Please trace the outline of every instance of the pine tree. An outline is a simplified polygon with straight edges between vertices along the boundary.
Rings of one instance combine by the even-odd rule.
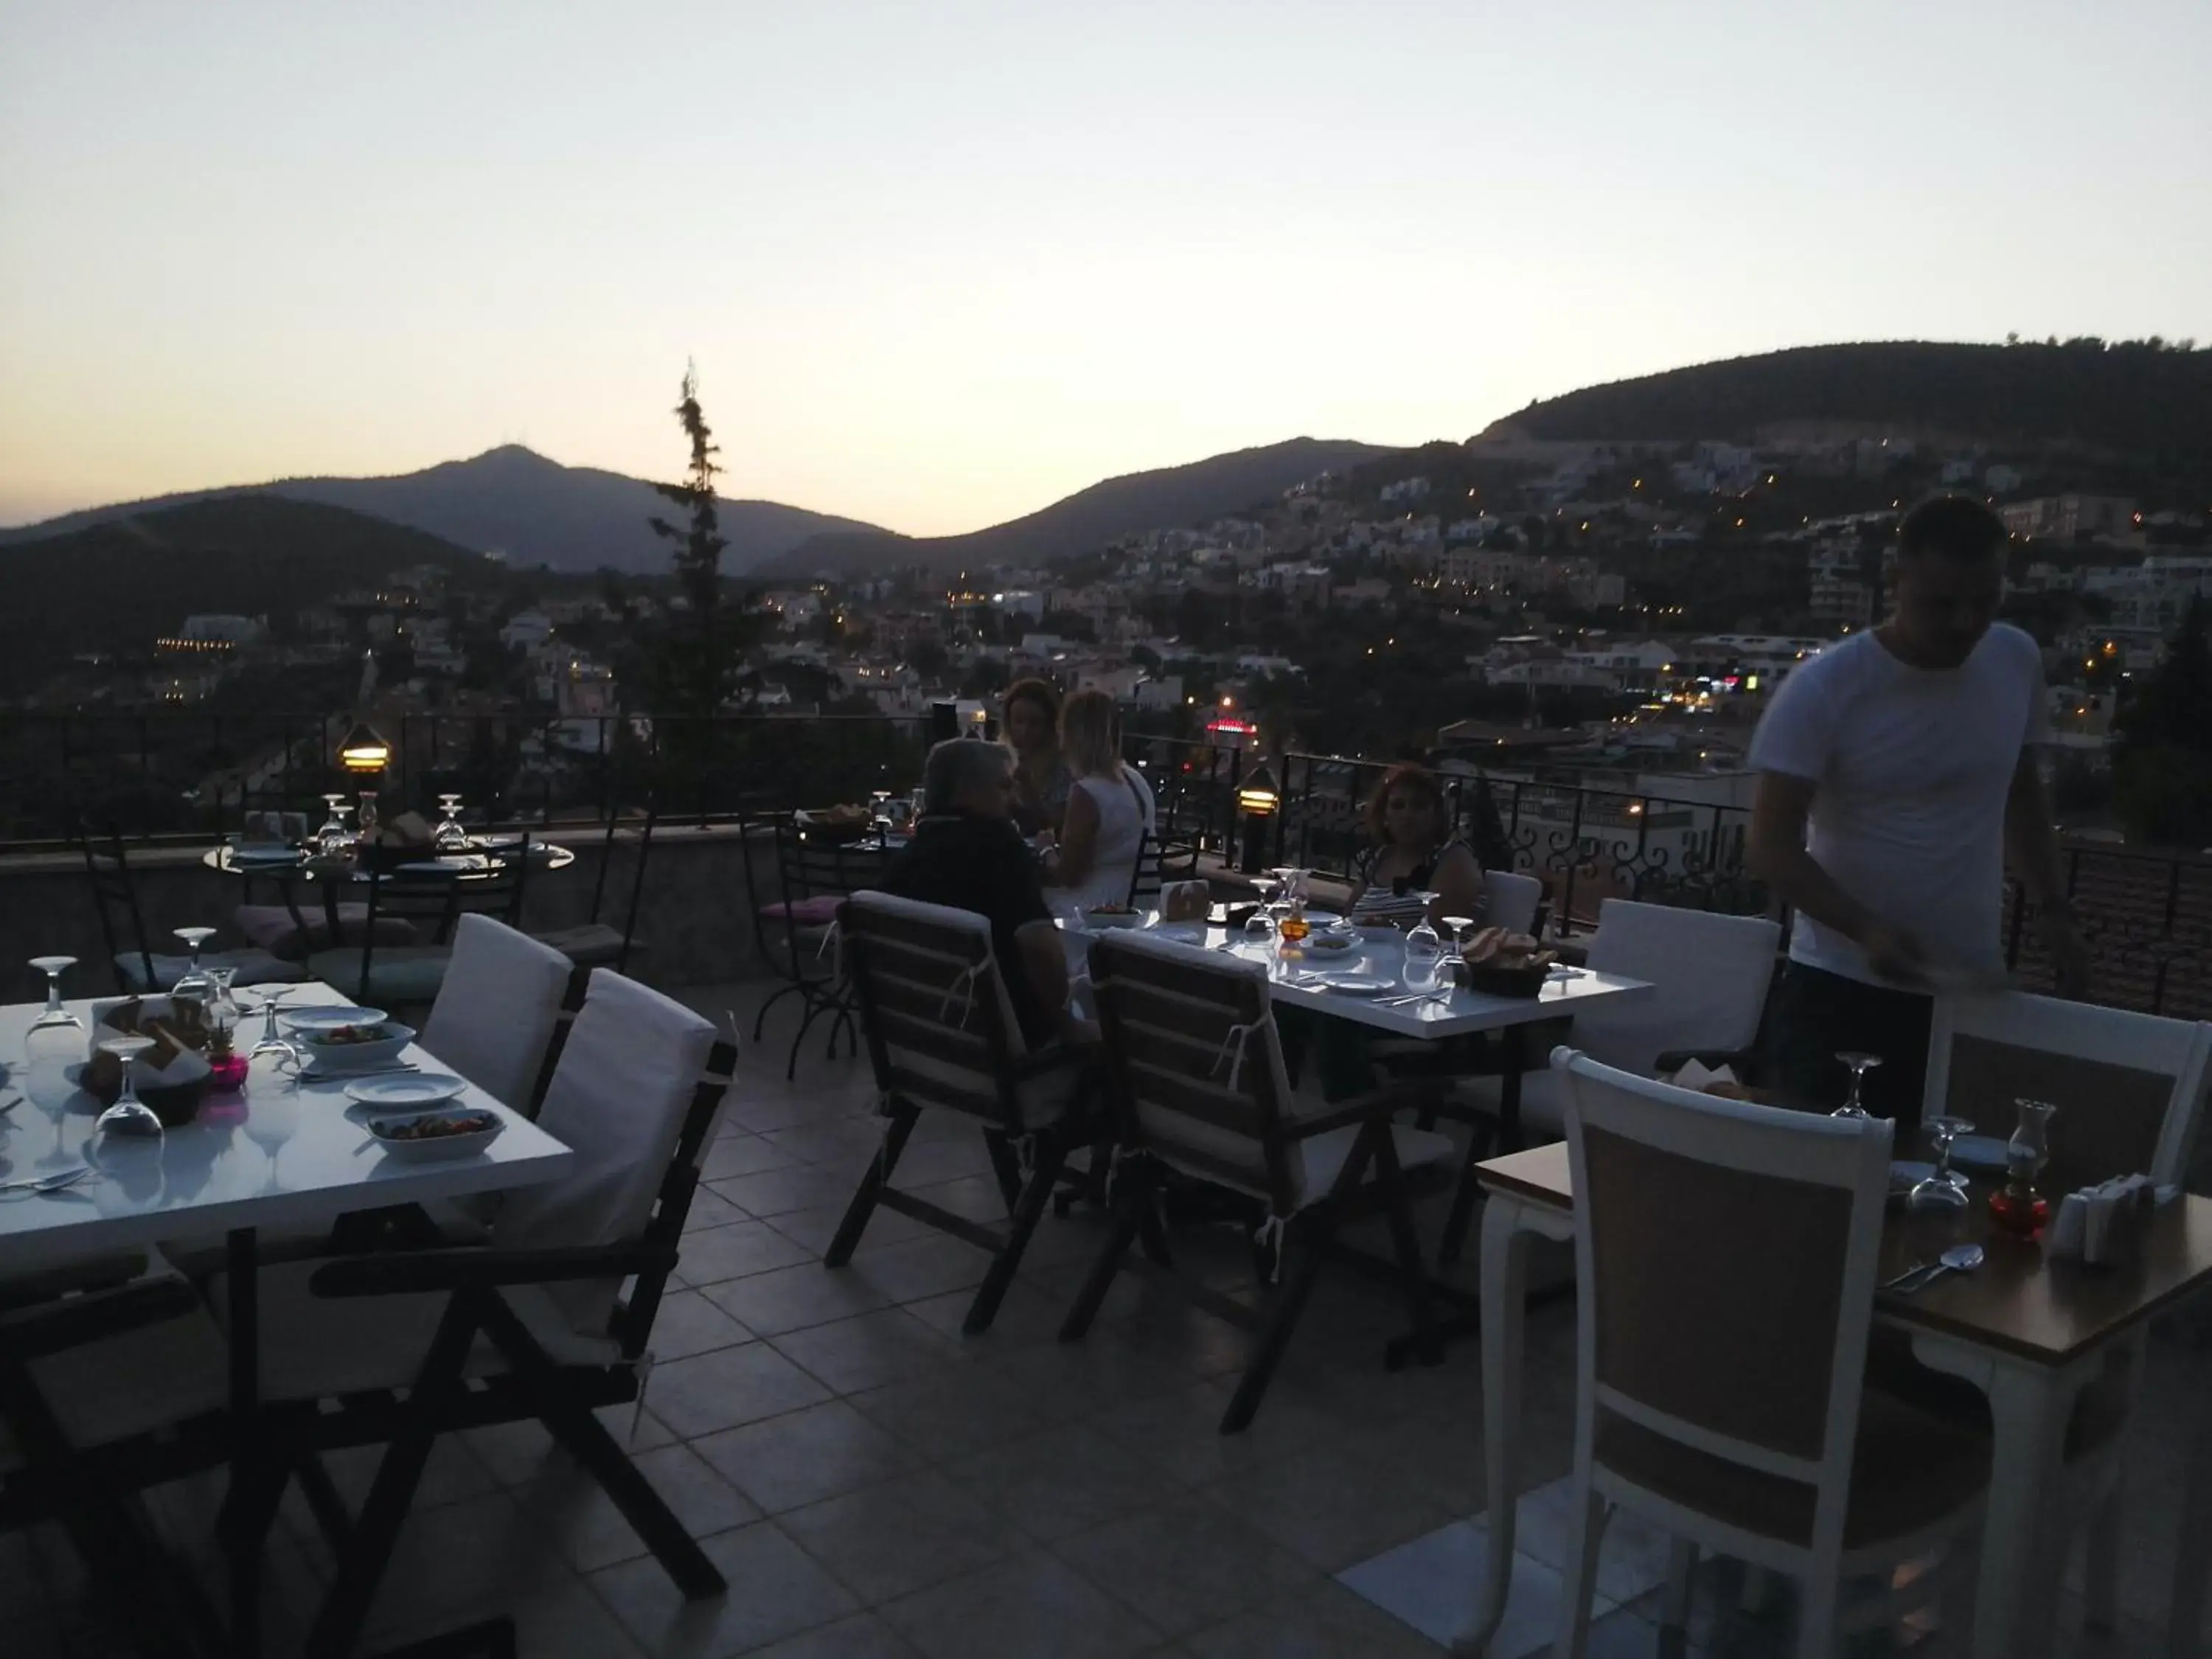
[[[687,366],[675,412],[690,441],[690,463],[683,483],[654,485],[659,494],[684,509],[688,521],[681,526],[653,514],[648,520],[656,535],[672,544],[672,562],[686,608],[675,617],[662,666],[659,705],[665,713],[711,714],[719,710],[732,675],[720,613],[720,561],[727,543],[719,532],[715,478],[723,470],[714,459],[720,453],[697,397],[696,367]]]

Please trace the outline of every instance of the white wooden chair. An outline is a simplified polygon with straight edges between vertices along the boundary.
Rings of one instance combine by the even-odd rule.
[[[1504,927],[1515,933],[1533,934],[1544,896],[1544,885],[1538,877],[1501,869],[1485,869],[1482,873],[1486,924]]]
[[[1749,1048],[1758,1031],[1782,939],[1778,924],[1766,918],[1737,916],[1620,899],[1607,899],[1586,955],[1589,969],[1650,982],[1655,988],[1650,997],[1601,1003],[1574,1016],[1573,1046],[1607,1065],[1647,1077],[1656,1073],[1662,1055],[1684,1050],[1733,1052]],[[1524,1139],[1556,1139],[1564,1130],[1566,1088],[1561,1073],[1547,1071],[1528,1074],[1522,1082],[1521,1126]],[[1458,1087],[1466,1103],[1495,1119],[1502,1091],[1495,1076],[1463,1079]]]
[[[1863,1387],[1891,1150],[1892,1125],[1775,1109],[1677,1089],[1559,1048],[1551,1062],[1566,1085],[1579,1294],[1574,1483],[1579,1503],[1566,1561],[1558,1659],[1581,1659],[1587,1646],[1601,1532],[1617,1510],[1633,1513],[1675,1536],[1679,1583],[1698,1547],[1801,1580],[1800,1659],[1828,1659],[1840,1629],[1861,1622],[1869,1609],[1843,1610],[1842,1587],[1963,1540],[1980,1516],[1990,1465],[1988,1438]],[[1958,1565],[1954,1551],[1936,1574],[1914,1586],[1925,1594]],[[1873,1610],[1887,1618],[1894,1601],[1876,1597]]]
[[[534,1115],[548,1056],[575,969],[565,953],[486,915],[462,915],[455,928],[451,963],[419,1036],[420,1045],[436,1060],[515,1111]]]

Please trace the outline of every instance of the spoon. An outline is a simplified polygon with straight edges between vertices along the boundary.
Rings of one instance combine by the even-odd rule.
[[[1942,1277],[1947,1272],[1971,1273],[1982,1266],[1984,1257],[1984,1248],[1978,1244],[1966,1243],[1947,1248],[1925,1275],[1905,1288],[1908,1293],[1918,1291]]]

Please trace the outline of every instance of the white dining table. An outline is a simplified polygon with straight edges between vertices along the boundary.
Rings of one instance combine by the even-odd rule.
[[[266,1228],[295,1231],[328,1226],[349,1212],[507,1189],[558,1178],[572,1158],[562,1144],[472,1085],[453,1103],[495,1114],[503,1131],[483,1149],[459,1159],[412,1163],[385,1154],[366,1133],[366,1109],[348,1098],[343,1078],[306,1083],[287,1073],[271,1056],[254,1062],[246,1085],[235,1093],[210,1092],[192,1122],[152,1139],[95,1133],[100,1103],[77,1088],[72,1073],[88,1056],[89,1001],[67,1004],[88,1028],[31,1029],[44,1005],[0,1006],[0,1182],[28,1180],[91,1165],[94,1175],[59,1192],[0,1192],[0,1278],[166,1240],[199,1239]],[[344,1006],[349,1000],[324,983],[285,987],[281,1006]],[[436,1058],[411,1045],[400,1058],[427,1071],[438,1070]],[[239,1041],[248,1047],[263,1025],[258,1014],[241,1024]]]

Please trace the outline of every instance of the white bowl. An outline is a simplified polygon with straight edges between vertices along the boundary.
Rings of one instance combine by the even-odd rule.
[[[383,1023],[386,1018],[385,1011],[358,1006],[346,1005],[325,1006],[279,1007],[279,1016],[289,1030],[298,1033],[328,1030],[354,1024],[366,1025]]]
[[[1090,910],[1085,912],[1085,921],[1087,926],[1094,927],[1121,928],[1142,927],[1148,920],[1148,912],[1135,910],[1112,911]]]
[[[385,1036],[370,1042],[334,1044],[318,1040],[321,1034],[312,1031],[295,1032],[295,1041],[319,1072],[332,1073],[353,1072],[394,1062],[417,1035],[413,1029],[394,1021],[385,1020],[381,1023]]]
[[[505,1126],[498,1115],[481,1109],[443,1107],[433,1110],[372,1117],[367,1124],[369,1133],[386,1156],[409,1161],[434,1161],[474,1156],[495,1139]],[[393,1139],[392,1130],[425,1121],[463,1115],[489,1119],[486,1127],[477,1131],[421,1139]]]

